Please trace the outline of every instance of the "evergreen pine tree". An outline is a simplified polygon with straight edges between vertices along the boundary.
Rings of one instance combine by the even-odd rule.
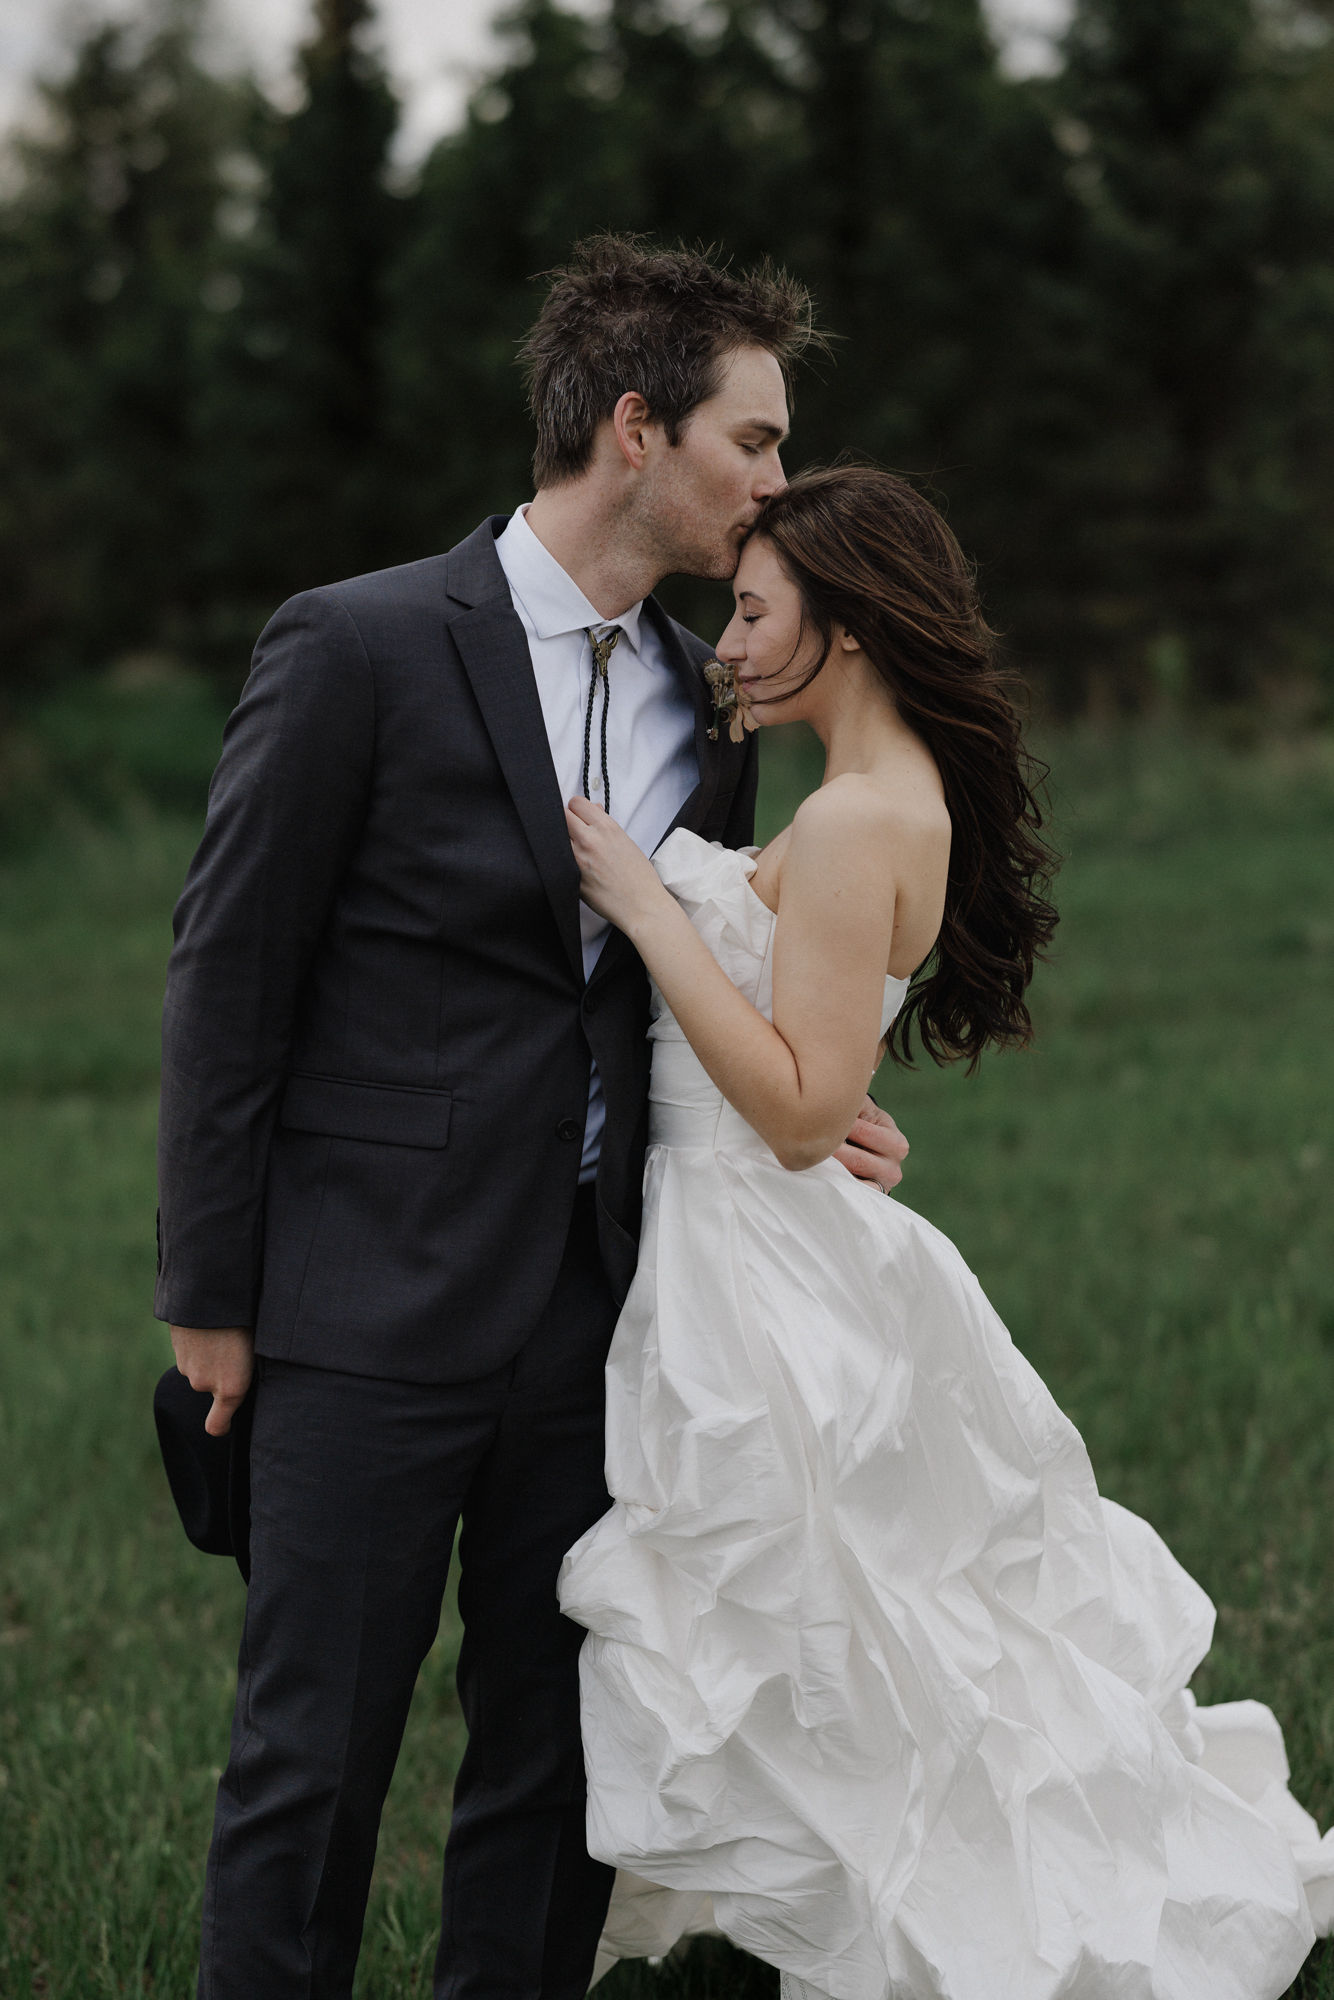
[[[202,587],[190,438],[204,364],[199,333],[217,273],[216,214],[228,191],[228,164],[243,117],[242,90],[205,72],[195,54],[196,10],[180,3],[144,30],[109,23],[90,28],[72,50],[66,75],[41,87],[42,118],[34,131],[14,143],[15,185],[0,209],[0,662],[9,681],[100,663],[120,649],[176,640],[192,623]]]
[[[255,229],[237,264],[243,294],[216,356],[215,388],[201,423],[201,445],[210,473],[210,555],[219,596],[229,602],[233,644],[285,594],[390,560],[394,550],[394,482],[386,477],[384,365],[387,272],[398,240],[404,204],[389,187],[390,152],[399,114],[381,63],[368,44],[372,10],[367,0],[316,0],[314,32],[298,54],[303,101],[291,114],[271,116],[261,147],[266,171]]]
[[[1331,452],[1330,355],[1334,350],[1334,139],[1327,49],[1266,0],[1079,0],[1061,92],[1087,224],[1087,289],[1098,302],[1105,342],[1104,433],[1113,443],[1088,465],[1084,506],[1099,543],[1088,569],[1089,646],[1128,693],[1240,698],[1263,682],[1311,674],[1329,623],[1334,572],[1328,551]]]

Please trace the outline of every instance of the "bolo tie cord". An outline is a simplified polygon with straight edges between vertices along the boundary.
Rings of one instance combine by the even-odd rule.
[[[601,769],[604,808],[610,816],[611,802],[607,747],[609,688],[608,659],[622,635],[622,628],[614,625],[601,637],[596,636],[593,628],[586,628],[592,651],[592,665],[585,722],[581,789],[584,797],[590,797],[589,782],[595,693],[600,680],[603,691],[600,737]]]

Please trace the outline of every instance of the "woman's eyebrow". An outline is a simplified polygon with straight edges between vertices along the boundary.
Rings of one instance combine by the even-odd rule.
[[[742,590],[738,595],[738,602],[744,601],[750,599],[758,603],[762,604],[766,601],[761,594],[750,590]]]

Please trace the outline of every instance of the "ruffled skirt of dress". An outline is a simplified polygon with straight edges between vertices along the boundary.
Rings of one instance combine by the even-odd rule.
[[[1334,1914],[1334,1846],[1290,1795],[1279,1725],[1258,1702],[1197,1710],[1186,1684],[1212,1638],[1213,1606],[1146,1523],[1098,1495],[1084,1444],[1012,1342],[956,1250],[933,1226],[830,1164],[792,1176],[757,1144],[747,1152],[658,1146],[649,1150],[641,1263],[608,1360],[608,1474],[615,1505],[565,1558],[561,1603],[590,1632],[580,1657],[592,1852],[620,1870],[600,1960],[661,1953],[687,1931],[709,1927],[832,2000],[1276,2000]]]

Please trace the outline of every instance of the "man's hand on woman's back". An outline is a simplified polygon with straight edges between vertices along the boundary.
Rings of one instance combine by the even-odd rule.
[[[909,1151],[909,1145],[890,1114],[883,1110],[868,1096],[845,1142],[832,1155],[858,1178],[874,1181],[887,1193],[902,1181],[902,1163]]]

